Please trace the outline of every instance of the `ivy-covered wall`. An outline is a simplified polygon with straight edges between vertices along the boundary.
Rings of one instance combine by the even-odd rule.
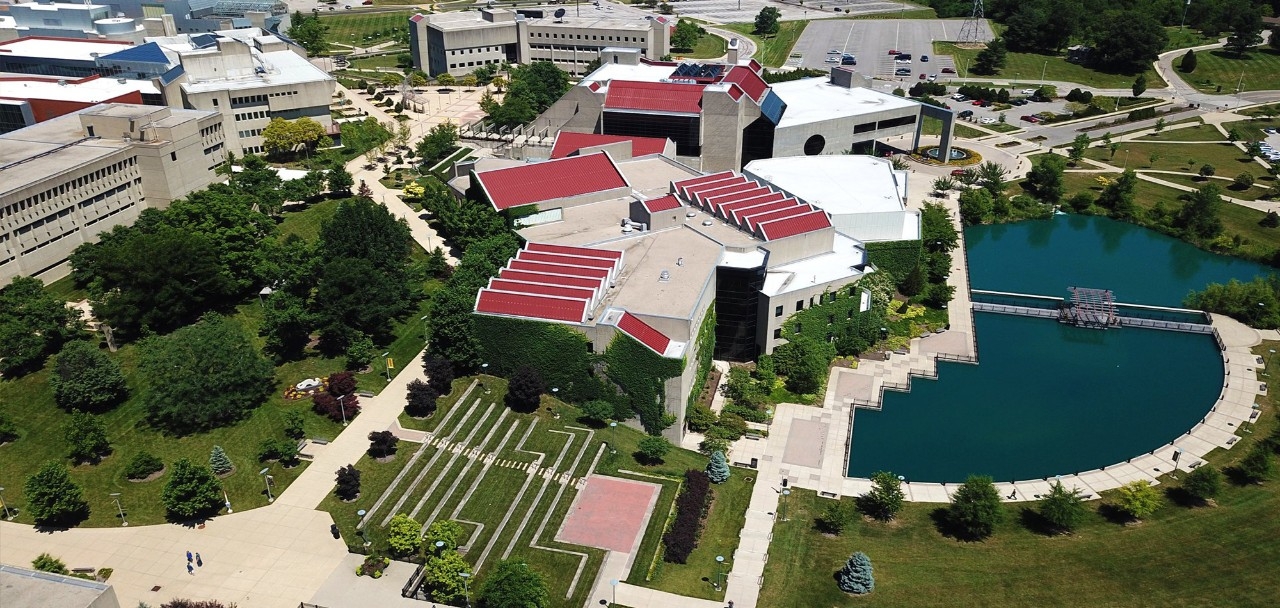
[[[716,316],[714,304],[707,313],[699,329],[695,344],[697,355],[697,371],[693,381],[687,401],[687,405],[693,405],[699,396],[712,365],[715,343]]]
[[[873,342],[884,321],[883,311],[875,306],[864,312],[859,311],[863,289],[856,284],[850,288],[822,294],[821,303],[794,314],[783,323],[782,337],[793,341],[797,335],[819,342],[835,342],[837,354],[846,355],[860,352]]]
[[[865,245],[869,261],[882,271],[886,271],[894,277],[895,281],[902,281],[920,261],[922,242],[918,240],[902,240],[898,241],[868,242]]]
[[[668,425],[664,422],[664,383],[667,379],[678,376],[682,373],[685,363],[684,359],[673,359],[660,356],[622,332],[617,332],[603,355],[607,365],[606,374],[630,399],[634,410],[648,433],[657,434]]]
[[[581,402],[598,398],[601,392],[599,381],[591,375],[590,370],[597,357],[587,349],[588,340],[585,335],[561,324],[531,321],[473,314],[475,336],[480,345],[483,362],[489,364],[488,373],[506,377],[520,367],[528,365],[539,372],[548,388],[555,387],[560,389],[558,395],[566,401]]]

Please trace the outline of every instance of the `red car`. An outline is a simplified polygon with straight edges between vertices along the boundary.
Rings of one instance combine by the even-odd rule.
[[[967,169],[956,169],[951,171],[950,175],[956,177],[964,176],[967,172]]]
[[[900,53],[896,50],[890,49],[887,54],[890,55],[897,55]]]
[[[922,73],[919,76],[919,80],[925,80],[926,78],[926,74]]]
[[[941,73],[950,74],[955,74],[956,72],[954,68],[948,67],[944,67],[946,68],[942,68]]]
[[[1032,123],[1036,123],[1041,122],[1039,118],[1033,115],[1024,115],[1020,117],[1020,121],[1021,120]]]
[[[971,105],[977,106],[981,106],[983,102],[983,101],[979,99],[977,100],[973,100]]]

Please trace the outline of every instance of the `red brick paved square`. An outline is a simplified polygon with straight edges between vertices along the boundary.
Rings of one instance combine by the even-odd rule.
[[[631,552],[644,532],[646,520],[661,486],[653,484],[598,475],[591,475],[575,500],[557,538],[558,541],[627,553]]]

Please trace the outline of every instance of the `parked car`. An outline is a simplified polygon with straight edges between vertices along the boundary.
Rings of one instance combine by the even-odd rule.
[[[1010,101],[1010,104],[1016,106],[1022,106],[1028,103],[1025,99],[1015,99]]]
[[[1031,95],[1036,93],[1036,89],[1029,88],[1027,89],[1023,89],[1020,93],[1024,95]]]
[[[938,79],[939,75],[935,73],[929,76],[928,79],[929,82],[934,82]]]
[[[918,76],[919,81],[920,80],[924,80],[927,78],[926,74],[922,73]]]
[[[958,117],[963,119],[973,116],[973,110],[965,110],[958,113]]]
[[[894,70],[896,76],[908,76],[912,73],[910,68],[898,68]]]
[[[1263,131],[1268,134],[1277,134],[1279,131],[1275,128],[1267,128]]]
[[[928,62],[929,60],[929,56],[927,55],[922,55],[920,59],[921,62]]]
[[[967,174],[968,170],[964,169],[955,169],[951,171],[950,175],[954,177],[959,177],[963,176]]]
[[[830,56],[825,59],[825,63],[839,63],[840,59],[836,57],[832,56]]]
[[[990,107],[994,105],[994,102],[990,100],[982,100],[982,101],[979,105],[982,107]]]
[[[857,65],[856,59],[851,57],[845,57],[840,60],[841,65]]]
[[[899,54],[897,50],[891,49],[890,49],[887,54],[890,55],[897,55]]]
[[[983,104],[983,100],[979,99],[974,99],[976,100],[972,100],[971,105],[977,106],[981,106]]]
[[[828,51],[829,54],[838,54],[842,53],[842,51],[838,49],[833,48]]]
[[[956,72],[955,68],[949,67],[946,67],[942,68],[941,72],[945,74],[955,74]]]
[[[997,122],[996,118],[989,117],[985,117],[980,120],[981,125],[982,124],[993,124]]]
[[[1021,120],[1035,124],[1036,123],[1040,122],[1040,119],[1033,115],[1024,115],[1020,117],[1020,121]]]
[[[960,93],[956,93],[951,95],[951,99],[962,102],[967,100],[966,96]]]

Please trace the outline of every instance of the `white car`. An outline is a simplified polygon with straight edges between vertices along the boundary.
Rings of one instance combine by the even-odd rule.
[[[951,95],[952,99],[956,101],[965,101],[968,99],[965,95],[958,93]]]
[[[1023,95],[1032,95],[1036,93],[1036,89],[1028,88],[1029,89],[1024,89],[1019,92]]]
[[[982,124],[993,124],[997,122],[997,118],[985,117],[980,120],[981,125]]]
[[[824,60],[825,62],[826,63],[837,63],[841,60],[837,57],[828,57]]]

